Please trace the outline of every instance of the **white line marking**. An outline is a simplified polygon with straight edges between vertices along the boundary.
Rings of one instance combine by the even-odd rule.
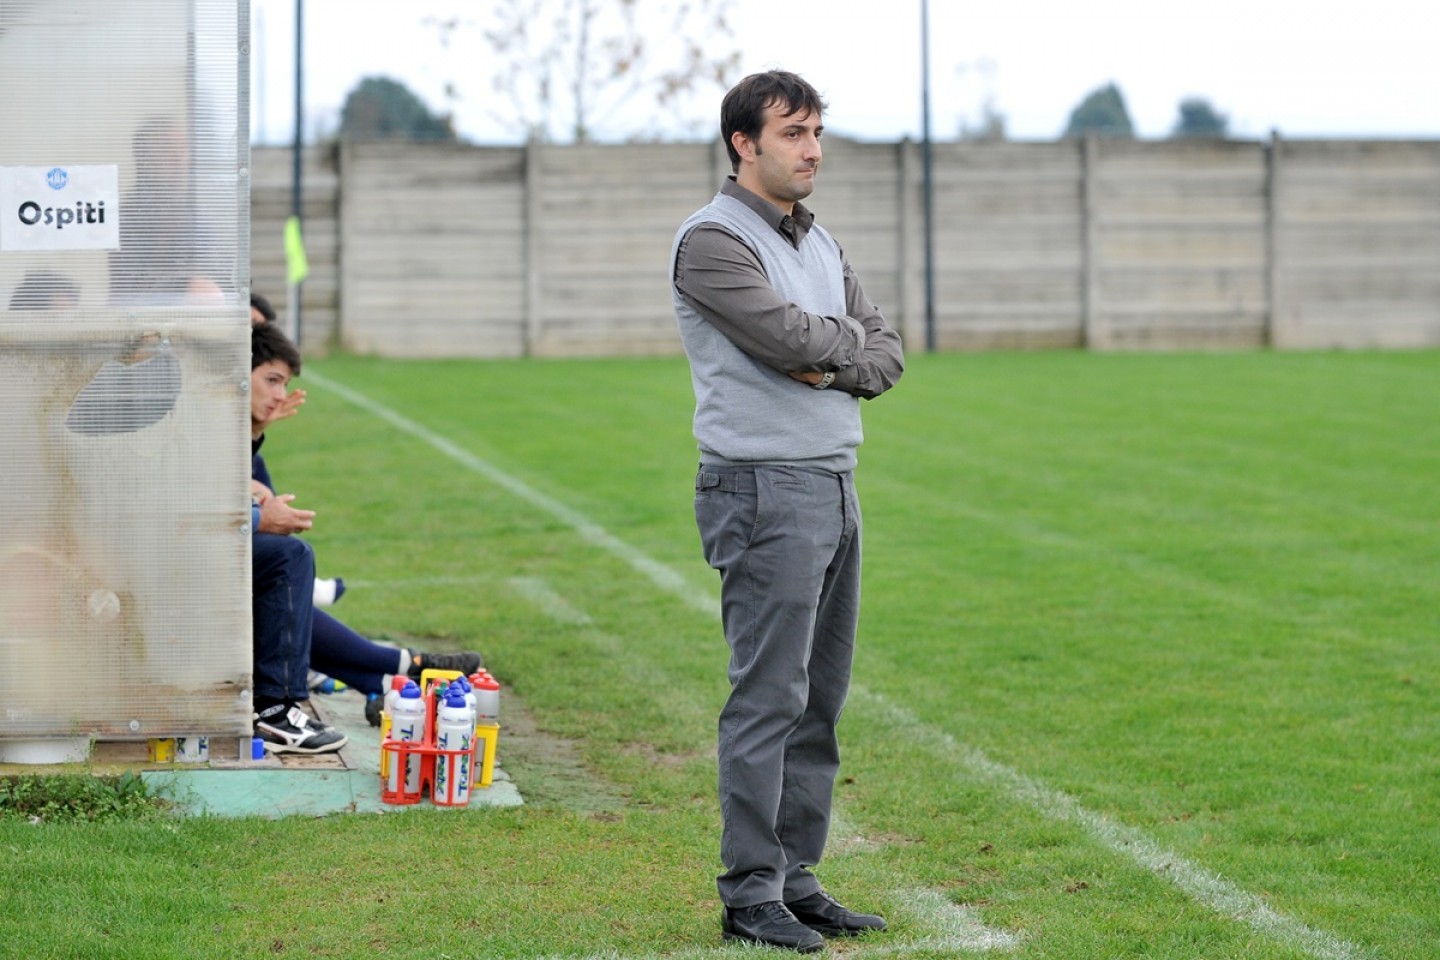
[[[581,628],[580,632],[586,642],[603,653],[618,667],[622,664],[625,675],[640,688],[652,692],[651,697],[657,702],[663,701],[672,716],[679,718],[681,714],[695,714],[695,722],[702,722],[702,713],[709,714],[700,703],[676,696],[677,687],[673,678],[655,658],[637,655],[630,644],[625,643],[620,637],[597,628],[588,613],[574,606],[542,579],[518,577],[507,582],[532,603],[541,613],[557,623]]]
[[[521,577],[513,577],[507,581],[510,586],[537,607],[552,620],[566,625],[589,626],[593,624],[592,619],[583,611],[576,608],[552,589],[548,583],[539,578]]]
[[[1055,820],[1079,824],[1105,847],[1128,858],[1156,876],[1168,879],[1194,900],[1284,944],[1321,960],[1361,960],[1369,955],[1354,944],[1277,912],[1260,899],[1212,872],[1169,851],[1141,831],[1085,809],[1076,800],[984,755],[857,684],[850,694],[867,700],[909,731],[909,736],[965,768],[971,775],[1006,789],[1011,795]],[[405,433],[423,441],[529,503],[572,526],[587,541],[606,550],[691,607],[718,619],[720,610],[718,598],[689,584],[680,574],[619,539],[573,509],[537,491],[435,433],[339,383],[321,375],[309,372],[306,379],[329,389]],[[709,950],[669,956],[713,956]]]
[[[962,767],[970,776],[1003,789],[1015,799],[1058,821],[1079,825],[1107,849],[1124,856],[1152,874],[1169,880],[1193,899],[1221,915],[1235,919],[1285,945],[1322,960],[1357,960],[1367,955],[1356,945],[1277,912],[1256,895],[1243,890],[1219,875],[1168,850],[1140,830],[1088,810],[1070,796],[989,758],[977,749],[958,743],[951,735],[931,727],[908,710],[890,703],[885,697],[855,686],[851,694],[870,701],[873,708],[886,715],[909,742],[923,745],[941,758]]]
[[[861,832],[858,827],[842,814],[837,803],[832,808],[830,824],[826,848],[827,852],[833,848],[837,852],[870,848],[872,844]]]
[[[577,511],[543,493],[421,425],[345,386],[319,373],[306,373],[306,380],[332,390],[352,403],[409,435],[425,442],[463,466],[485,477],[530,504],[570,525],[585,540],[606,550],[644,575],[660,588],[677,596],[688,605],[704,613],[719,617],[719,600],[709,592],[695,588],[680,574],[619,539]]]
[[[925,938],[905,946],[911,949],[923,949],[941,952],[952,950],[976,951],[1011,950],[1020,945],[1022,938],[1018,935],[988,927],[981,921],[977,910],[972,907],[952,903],[947,897],[935,891],[923,889],[903,891],[900,902],[902,908],[922,927],[939,931],[938,936]],[[867,955],[879,955],[895,951],[882,946],[876,950],[867,950]]]
[[[371,590],[398,590],[447,586],[474,586],[490,582],[492,578],[486,577],[471,576],[465,577],[396,578],[377,580],[344,578],[348,588]]]

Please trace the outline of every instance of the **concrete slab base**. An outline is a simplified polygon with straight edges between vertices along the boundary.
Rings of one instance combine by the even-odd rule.
[[[88,763],[26,768],[23,772],[118,772],[138,769],[150,792],[167,797],[188,813],[225,817],[253,816],[275,818],[295,815],[320,816],[338,813],[392,813],[423,809],[442,809],[457,813],[491,807],[520,805],[524,802],[516,786],[496,763],[491,787],[474,789],[467,807],[435,807],[427,801],[401,806],[381,803],[379,731],[364,720],[364,697],[351,690],[329,695],[313,694],[310,703],[313,713],[344,732],[350,741],[339,753],[315,756],[268,755],[257,761],[241,758],[242,748],[248,758],[248,742],[232,738],[212,738],[208,763],[147,763],[145,742],[97,743]],[[503,751],[503,729],[499,742]]]

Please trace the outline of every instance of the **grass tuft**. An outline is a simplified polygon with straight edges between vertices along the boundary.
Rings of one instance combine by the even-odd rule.
[[[135,773],[128,772],[120,775],[103,777],[80,774],[44,775],[24,775],[0,778],[0,820],[19,820],[34,824],[52,823],[129,821],[154,819],[168,814],[171,806],[163,798],[151,795],[142,779]]]

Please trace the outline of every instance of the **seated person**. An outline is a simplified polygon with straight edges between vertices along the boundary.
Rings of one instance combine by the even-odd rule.
[[[64,275],[48,271],[34,271],[27,274],[13,292],[8,305],[11,311],[29,310],[72,310],[79,306],[80,290],[77,284]]]
[[[315,754],[339,751],[348,738],[308,714],[300,705],[309,697],[308,681],[313,623],[314,556],[308,543],[297,537],[261,531],[264,522],[273,528],[284,521],[285,512],[298,513],[276,497],[267,511],[256,505],[252,512],[252,594],[254,678],[254,735],[263,739],[268,752]]]
[[[258,534],[288,536],[313,527],[314,511],[295,510],[290,504],[294,495],[276,495],[264,460],[260,453],[265,427],[293,411],[286,412],[289,395],[286,391],[291,377],[299,373],[301,362],[300,352],[275,324],[265,323],[252,328],[252,494],[261,509]],[[425,668],[456,670],[469,675],[484,663],[477,652],[435,653],[395,647],[370,641],[322,610],[314,610],[312,600],[309,664],[312,669],[341,681],[364,694],[382,695],[389,687],[389,677],[405,675],[418,679]],[[378,712],[370,721],[378,725]]]
[[[342,578],[322,578],[316,577],[314,601],[316,606],[328,606],[340,599],[346,588]],[[266,297],[254,292],[250,296],[250,314],[252,327],[266,323],[275,323],[278,315]],[[305,390],[296,388],[288,393],[284,404],[272,418],[271,423],[295,414],[305,399]],[[263,464],[263,460],[256,455],[257,461]]]
[[[267,323],[275,323],[277,319],[277,313],[267,298],[257,293],[252,292],[250,296],[251,314],[251,327]]]

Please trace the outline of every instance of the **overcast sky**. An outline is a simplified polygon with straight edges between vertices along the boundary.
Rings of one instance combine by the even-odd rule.
[[[1087,93],[1111,81],[1120,86],[1139,136],[1156,139],[1172,132],[1181,99],[1202,96],[1229,119],[1232,136],[1263,139],[1274,129],[1289,137],[1440,137],[1440,5],[1430,0],[1210,0],[1182,3],[1156,0],[1007,0],[993,3],[929,0],[932,136],[951,140],[964,125],[979,125],[987,100],[1015,139],[1052,139],[1063,131],[1071,110]],[[304,0],[306,132],[335,129],[346,93],[365,75],[386,75],[402,82],[438,113],[453,113],[461,137],[481,143],[517,142],[520,134],[491,117],[497,111],[489,76],[496,57],[483,37],[494,7],[490,0]],[[827,96],[827,129],[863,139],[892,140],[921,133],[921,0],[731,0],[733,38],[718,37],[712,46],[741,52],[741,73],[778,66],[801,73]],[[252,133],[260,142],[288,142],[293,135],[295,0],[252,0]],[[597,125],[601,135],[673,137],[697,129],[713,132],[721,90],[712,88],[687,109],[663,110],[641,97]],[[447,47],[432,20],[460,19]],[[664,5],[665,0],[639,0],[640,7]]]

